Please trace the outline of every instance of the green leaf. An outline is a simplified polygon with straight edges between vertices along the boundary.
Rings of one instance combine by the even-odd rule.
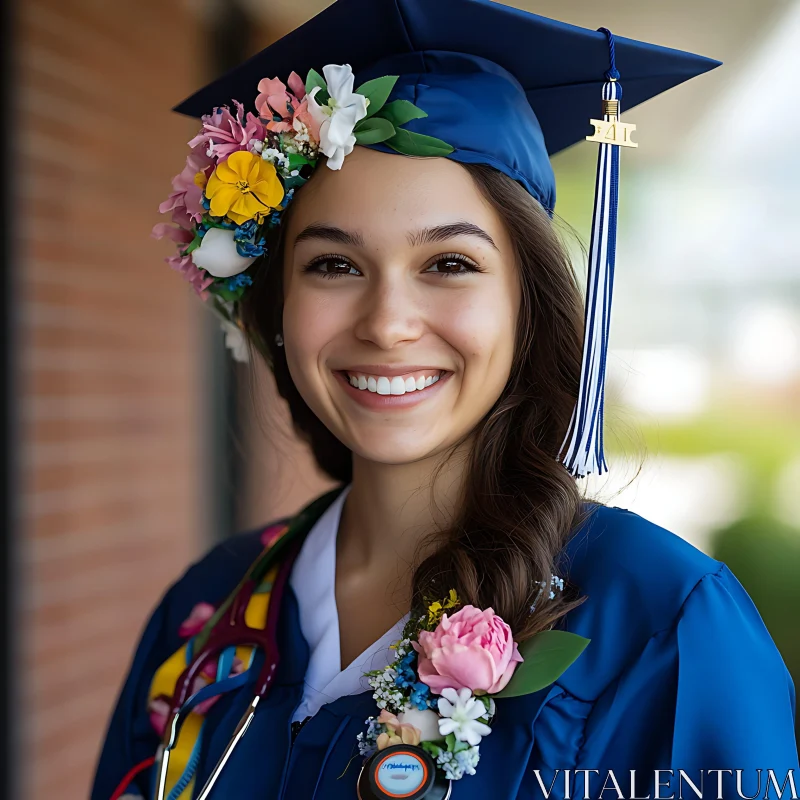
[[[360,145],[367,145],[382,142],[390,138],[395,135],[395,126],[389,121],[382,118],[362,119],[355,128],[354,133],[356,137],[356,143]]]
[[[399,127],[414,119],[424,118],[429,115],[409,101],[405,100],[399,99],[385,105],[380,112],[380,116],[390,121],[395,127]]]
[[[412,132],[397,128],[395,136],[384,143],[401,154],[426,157],[445,156],[452,152],[454,148],[438,138]]]
[[[452,749],[452,753],[458,753],[469,749],[470,747],[469,743],[464,741],[457,740],[455,745]]]
[[[435,760],[442,752],[442,748],[437,744],[433,742],[429,741],[422,741],[420,745],[422,749],[429,753]]]
[[[202,242],[202,238],[199,234],[195,233],[193,240],[189,243],[184,251],[183,250],[183,255],[189,255],[200,246]]]
[[[445,738],[446,745],[448,751],[453,752],[456,745],[456,739],[454,733],[449,733]]]
[[[367,108],[367,118],[371,117],[384,106],[399,76],[384,76],[366,82],[356,89],[355,92],[365,96],[369,101]]]
[[[289,153],[288,156],[289,165],[291,169],[297,169],[307,164],[312,163],[306,157],[301,154],[297,153]]]
[[[225,300],[231,302],[239,299],[243,293],[240,287],[235,290],[231,290],[221,284],[216,284],[212,287],[214,292]]]
[[[591,640],[565,631],[551,630],[539,633],[522,643],[519,649],[524,661],[518,665],[505,689],[491,696],[497,698],[516,697],[533,693],[553,683],[578,658]]]
[[[306,79],[305,86],[306,93],[309,94],[314,88],[318,86],[327,94],[327,84],[322,76],[312,68],[309,71]]]

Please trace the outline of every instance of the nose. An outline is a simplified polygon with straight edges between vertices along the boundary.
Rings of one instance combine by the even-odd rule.
[[[359,340],[371,343],[383,350],[389,350],[399,345],[419,340],[424,331],[424,311],[419,299],[403,277],[396,276],[381,279],[368,289],[360,299],[353,333]]]

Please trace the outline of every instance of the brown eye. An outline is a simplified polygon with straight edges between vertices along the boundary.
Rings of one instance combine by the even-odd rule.
[[[461,275],[483,271],[474,262],[459,254],[449,254],[439,257],[424,271],[437,273],[445,275]]]
[[[357,275],[361,273],[348,261],[338,256],[323,256],[313,261],[306,267],[304,271],[317,273],[327,278],[333,278],[350,274]]]

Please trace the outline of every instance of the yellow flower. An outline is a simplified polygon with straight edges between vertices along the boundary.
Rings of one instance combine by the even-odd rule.
[[[428,617],[427,625],[430,630],[437,625],[441,619],[445,611],[453,608],[460,604],[460,601],[455,590],[451,589],[448,596],[445,600],[432,602],[428,608]]]
[[[284,196],[284,190],[273,164],[252,153],[245,151],[237,151],[230,155],[226,161],[218,165],[210,177],[206,189],[206,195],[210,201],[210,214],[221,217],[226,216],[238,224],[263,216],[279,205]]]

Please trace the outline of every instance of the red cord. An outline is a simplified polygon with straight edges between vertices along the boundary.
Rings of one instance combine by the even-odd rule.
[[[118,800],[122,797],[129,786],[137,775],[154,764],[156,760],[155,755],[146,759],[128,771],[112,795],[110,800]]]

